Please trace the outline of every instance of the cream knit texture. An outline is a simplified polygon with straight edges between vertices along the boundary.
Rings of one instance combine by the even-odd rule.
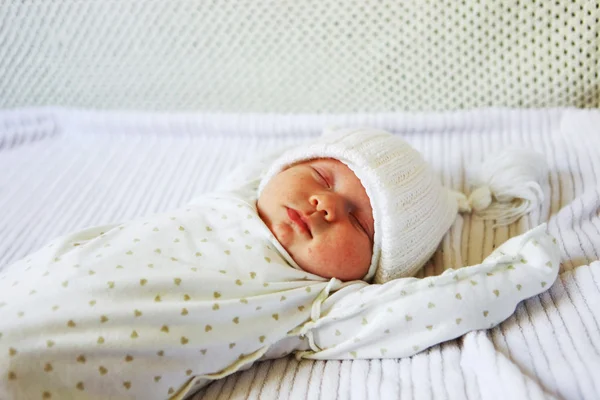
[[[328,129],[316,142],[287,151],[273,163],[263,177],[259,189],[260,193],[271,178],[290,165],[306,160],[317,158],[334,158],[346,164],[356,175],[362,183],[371,202],[375,224],[374,247],[370,268],[363,280],[383,283],[396,278],[412,276],[427,262],[456,218],[458,207],[457,199],[441,183],[421,154],[400,137],[387,132],[371,128]]]
[[[0,0],[0,107],[51,105],[113,109],[175,110],[288,113],[340,113],[415,110],[444,110],[490,106],[527,107],[573,106],[580,107],[600,107],[599,0],[545,1],[411,1],[278,1],[256,0],[226,1],[191,0],[181,1],[118,0],[84,1],[77,0],[33,1]]]

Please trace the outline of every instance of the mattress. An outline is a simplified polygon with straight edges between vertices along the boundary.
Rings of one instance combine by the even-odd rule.
[[[252,114],[144,113],[52,108],[0,110],[0,268],[32,252],[54,237],[89,226],[117,222],[174,208],[217,186],[237,164],[318,135],[324,126],[367,125],[390,130],[412,143],[430,161],[445,185],[468,193],[468,171],[491,154],[510,145],[543,153],[551,170],[544,184],[545,202],[525,218],[505,228],[465,216],[459,218],[432,259],[419,273],[419,277],[439,274],[445,269],[478,263],[503,241],[545,221],[562,248],[561,275],[549,291],[521,303],[513,316],[492,330],[475,331],[406,359],[335,361],[298,361],[291,357],[264,362],[205,387],[194,399],[242,399],[252,398],[311,399],[315,398],[390,399],[404,398],[483,399],[600,399],[600,245],[600,110],[556,109],[480,109],[441,113],[347,114]]]

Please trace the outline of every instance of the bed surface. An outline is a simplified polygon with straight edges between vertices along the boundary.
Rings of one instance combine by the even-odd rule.
[[[600,398],[600,225],[600,110],[548,109],[533,110],[489,109],[441,113],[322,115],[233,114],[165,114],[102,112],[57,108],[0,110],[0,268],[30,253],[54,237],[89,226],[121,221],[177,207],[215,187],[236,164],[261,154],[315,136],[327,125],[371,125],[399,133],[421,151],[439,173],[444,184],[466,192],[465,167],[506,146],[524,147],[544,153],[551,169],[545,186],[546,202],[530,215],[505,229],[467,217],[460,217],[445,242],[419,276],[440,274],[444,269],[479,263],[496,245],[546,220],[550,231],[560,242],[562,253],[561,276],[548,292],[520,304],[512,317],[492,330],[474,332],[406,359],[340,361],[297,361],[291,357],[263,363],[214,383],[196,395],[193,399],[302,398],[403,399],[418,398],[469,399],[593,399]]]

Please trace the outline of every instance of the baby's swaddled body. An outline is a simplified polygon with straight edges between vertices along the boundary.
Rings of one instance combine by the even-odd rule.
[[[327,279],[303,270],[276,238],[257,211],[258,185],[268,161],[238,168],[218,192],[203,195],[180,209],[121,224],[92,228],[58,238],[34,254],[0,270],[0,399],[134,399],[186,398],[211,381],[251,366],[257,360],[280,357],[293,352],[299,357],[314,359],[404,358],[473,330],[490,328],[511,316],[518,302],[547,290],[558,275],[560,255],[557,247],[542,225],[507,241],[479,265],[446,271],[443,275],[420,279],[406,277],[372,285],[362,280],[343,282],[335,278]],[[437,247],[437,240],[427,248]]]
[[[78,393],[101,397],[134,395],[139,398],[166,398],[178,392],[192,377],[210,375],[214,378],[227,375],[259,358],[275,343],[286,337],[290,331],[309,319],[312,303],[328,284],[327,280],[290,267],[269,239],[270,234],[253,207],[235,196],[223,197],[204,196],[194,204],[170,212],[123,224],[89,229],[57,239],[41,250],[4,270],[0,281],[2,373],[10,379],[1,393],[3,398],[66,398]],[[291,347],[301,347],[302,342],[297,338]],[[199,387],[205,380],[197,379]]]
[[[343,283],[336,279],[327,280],[293,267],[293,263],[258,216],[251,202],[235,193],[206,195],[184,208],[122,224],[89,229],[61,237],[34,254],[3,270],[0,279],[0,342],[1,398],[136,398],[159,399],[175,396],[183,398],[209,382],[251,365],[256,360],[283,356],[293,351],[306,358],[325,359],[404,357],[473,329],[489,328],[509,316],[518,302],[541,291],[555,279],[558,268],[558,254],[545,230],[538,228],[507,242],[482,264],[426,279],[402,278],[383,285],[370,285],[361,281]]]

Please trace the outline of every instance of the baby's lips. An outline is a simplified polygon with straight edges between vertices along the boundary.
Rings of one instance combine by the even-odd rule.
[[[307,234],[312,238],[312,234],[309,222],[310,223],[307,219],[302,217],[299,212],[291,208],[287,208],[287,212],[288,216],[292,222],[299,227],[301,231]]]

